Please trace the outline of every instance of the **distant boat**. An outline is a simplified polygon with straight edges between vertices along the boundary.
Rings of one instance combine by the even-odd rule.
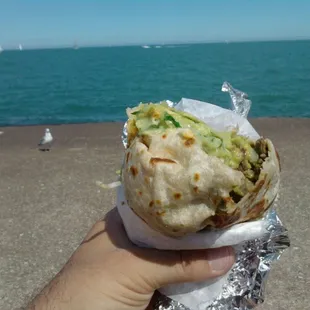
[[[21,52],[23,49],[23,48],[21,44],[20,43],[18,48]]]
[[[77,50],[78,48],[79,50],[79,47],[76,42],[75,42],[73,46],[73,49]]]
[[[155,46],[155,48],[162,48],[162,46]]]
[[[143,45],[142,48],[143,48],[147,49],[151,47],[147,45]]]
[[[0,45],[0,53],[3,52],[3,49]]]

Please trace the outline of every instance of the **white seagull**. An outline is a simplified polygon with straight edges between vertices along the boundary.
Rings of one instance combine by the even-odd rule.
[[[40,141],[38,145],[40,147],[44,145],[48,145],[48,147],[41,150],[46,151],[46,150],[48,151],[50,150],[52,141],[53,141],[53,138],[49,128],[47,128],[45,129],[45,133],[44,135]]]

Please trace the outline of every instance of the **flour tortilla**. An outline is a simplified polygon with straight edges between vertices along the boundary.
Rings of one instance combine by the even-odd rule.
[[[165,134],[159,133],[150,134],[146,137],[137,136],[126,150],[122,175],[128,206],[152,228],[168,236],[180,237],[209,227],[222,228],[238,223],[259,218],[270,205],[277,196],[280,178],[280,166],[276,151],[271,141],[266,139],[268,147],[268,155],[263,164],[259,177],[253,189],[249,192],[236,204],[229,195],[234,186],[242,187],[246,181],[243,173],[228,166],[220,159],[214,156],[210,156],[202,150],[199,140],[191,139],[191,143],[183,138],[191,133],[185,128],[166,129]]]

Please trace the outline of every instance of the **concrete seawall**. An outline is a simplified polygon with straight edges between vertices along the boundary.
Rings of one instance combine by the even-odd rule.
[[[55,144],[51,152],[39,152],[36,146],[46,126],[14,127],[0,127],[0,167],[0,309],[4,310],[21,309],[36,292],[59,271],[95,221],[103,217],[107,211],[113,207],[115,202],[115,191],[102,189],[96,186],[95,181],[112,182],[117,178],[115,172],[120,166],[123,148],[120,139],[122,124],[117,123],[91,124],[49,126],[55,138]],[[250,120],[258,132],[272,139],[280,154],[282,169],[281,195],[278,212],[289,232],[292,245],[273,267],[266,290],[266,302],[259,308],[266,310],[289,309],[309,309],[310,265],[310,127],[310,119],[295,119],[267,118]]]

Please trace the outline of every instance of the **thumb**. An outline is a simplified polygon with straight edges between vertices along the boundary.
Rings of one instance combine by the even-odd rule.
[[[152,289],[157,289],[168,284],[187,282],[199,282],[214,278],[223,275],[229,271],[235,260],[234,252],[232,247],[222,247],[222,248],[203,250],[175,251],[145,250],[142,260],[138,263],[139,269],[139,273],[148,283],[152,285]]]

